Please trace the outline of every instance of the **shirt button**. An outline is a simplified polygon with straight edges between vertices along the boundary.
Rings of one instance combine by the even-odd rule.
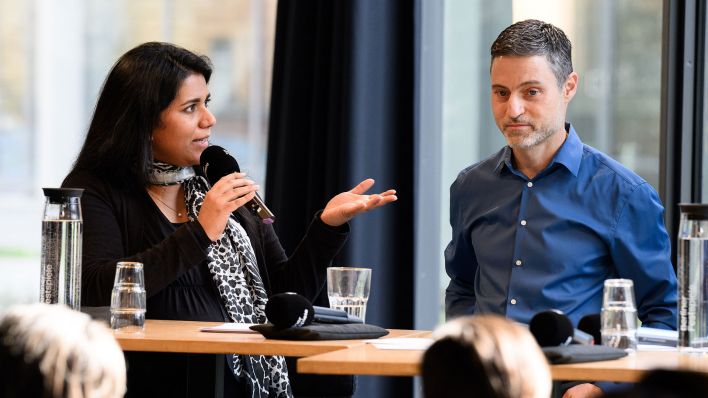
[[[521,220],[520,224],[523,226],[525,226],[527,223],[527,221],[525,220]]]
[[[515,263],[516,266],[520,266],[522,265],[522,261],[520,260],[516,260]]]
[[[533,183],[532,182],[528,182],[527,185],[529,187],[533,187]]]
[[[511,299],[510,302],[512,305],[516,305],[517,301],[516,299]]]

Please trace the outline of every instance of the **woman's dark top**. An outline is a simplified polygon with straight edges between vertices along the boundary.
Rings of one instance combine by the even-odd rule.
[[[137,261],[143,263],[147,299],[146,318],[152,319],[208,321],[229,321],[207,265],[207,251],[211,241],[196,220],[179,225],[173,224],[165,217],[142,187],[119,187],[86,171],[72,171],[64,181],[62,187],[81,188],[85,190],[81,198],[83,222],[82,285],[82,306],[108,306],[114,281],[116,261]],[[345,242],[349,231],[348,225],[337,227],[326,226],[316,215],[303,239],[290,257],[286,255],[271,225],[262,224],[258,218],[242,207],[236,211],[235,218],[244,228],[251,241],[265,288],[269,296],[278,292],[293,291],[313,300],[324,287],[326,269]],[[209,396],[214,387],[214,355],[130,353],[126,355],[128,362],[128,396]],[[226,390],[240,389],[244,386],[233,385],[235,378],[225,369]]]

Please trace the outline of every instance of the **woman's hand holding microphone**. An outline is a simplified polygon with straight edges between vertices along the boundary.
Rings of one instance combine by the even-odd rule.
[[[254,198],[257,191],[260,187],[251,180],[247,179],[245,173],[235,172],[224,176],[207,192],[198,217],[199,222],[206,233],[211,240],[215,241],[219,239],[224,231],[229,218],[234,211]]]

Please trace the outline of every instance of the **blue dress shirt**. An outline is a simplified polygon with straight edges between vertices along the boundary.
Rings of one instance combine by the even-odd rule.
[[[663,208],[656,192],[646,181],[603,153],[582,143],[573,128],[568,123],[566,140],[548,166],[533,179],[529,179],[512,165],[512,150],[507,146],[491,157],[463,170],[451,187],[450,221],[452,228],[452,239],[445,251],[446,269],[451,281],[446,293],[446,312],[448,317],[476,313],[497,313],[527,324],[535,313],[552,308],[562,310],[576,325],[584,315],[600,313],[604,280],[610,278],[633,279],[638,315],[644,326],[676,329],[677,282],[670,258],[670,242],[663,221]]]

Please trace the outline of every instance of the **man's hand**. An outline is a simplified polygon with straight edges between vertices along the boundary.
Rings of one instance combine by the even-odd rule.
[[[583,383],[570,388],[566,391],[562,398],[593,398],[602,397],[603,393],[602,389],[593,384],[589,383]]]
[[[358,214],[384,205],[398,199],[395,195],[396,191],[392,189],[379,194],[367,195],[363,194],[374,185],[374,179],[366,179],[349,191],[341,193],[332,198],[327,204],[320,217],[323,222],[330,226],[338,226],[345,223]]]

